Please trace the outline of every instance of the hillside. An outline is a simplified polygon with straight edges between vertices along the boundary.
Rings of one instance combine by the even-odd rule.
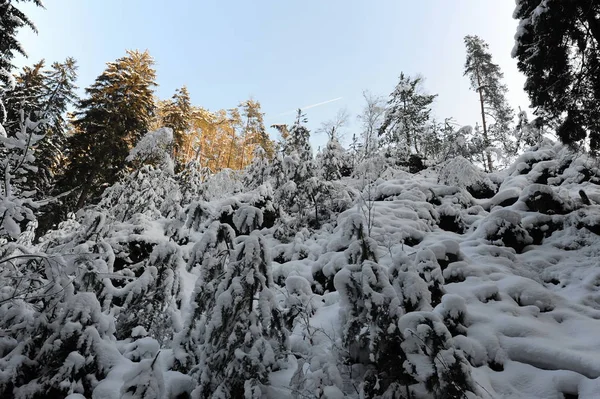
[[[600,176],[597,162],[548,141],[525,152],[507,170],[487,175],[461,157],[414,174],[388,164],[384,158],[370,159],[357,166],[350,175],[333,181],[313,176],[296,185],[294,178],[304,166],[291,156],[278,162],[261,164],[258,158],[244,174],[228,171],[209,176],[192,166],[177,175],[165,164],[146,165],[106,190],[99,205],[85,208],[34,244],[26,233],[0,250],[0,396],[4,398],[180,398],[189,397],[318,398],[367,397],[402,398],[595,398],[600,390],[600,270]]]

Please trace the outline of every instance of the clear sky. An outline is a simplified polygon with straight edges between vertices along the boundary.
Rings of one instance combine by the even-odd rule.
[[[29,56],[28,60],[18,60],[19,64],[32,63],[42,58],[50,62],[72,56],[79,62],[79,87],[89,86],[107,63],[124,55],[126,49],[148,49],[156,61],[159,98],[169,98],[177,87],[187,84],[194,104],[213,110],[232,107],[251,96],[261,102],[267,125],[275,123],[292,123],[295,109],[335,99],[339,100],[305,110],[313,132],[323,121],[333,118],[340,108],[346,108],[353,122],[346,131],[346,143],[358,127],[356,116],[363,106],[362,91],[368,89],[373,93],[388,96],[396,84],[400,72],[424,76],[426,91],[439,94],[433,110],[437,118],[453,117],[461,124],[473,124],[479,120],[477,95],[469,89],[469,80],[462,75],[465,56],[463,37],[475,33],[489,43],[494,60],[503,70],[509,90],[509,101],[514,108],[528,106],[529,102],[522,88],[524,81],[510,55],[517,22],[511,18],[515,2],[503,0],[247,0],[44,0],[46,10],[25,8],[39,29],[38,36],[23,28],[20,38]],[[325,137],[316,136],[313,141],[314,146],[323,145]]]

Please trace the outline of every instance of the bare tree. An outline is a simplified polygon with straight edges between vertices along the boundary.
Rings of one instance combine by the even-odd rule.
[[[381,96],[373,94],[366,90],[362,92],[366,103],[361,114],[356,117],[362,122],[363,129],[362,136],[364,143],[364,153],[365,157],[369,157],[377,147],[377,140],[378,132],[383,122],[383,118],[385,113],[385,99]]]
[[[347,109],[343,108],[338,111],[336,115],[333,119],[326,121],[322,123],[320,128],[315,132],[320,133],[327,133],[329,140],[338,139],[338,140],[343,137],[342,130],[348,124],[349,120],[349,114]]]

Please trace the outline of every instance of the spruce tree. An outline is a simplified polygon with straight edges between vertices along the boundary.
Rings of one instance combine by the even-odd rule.
[[[26,56],[26,52],[17,38],[17,34],[20,28],[27,26],[37,33],[37,30],[33,22],[21,11],[15,5],[19,0],[5,0],[0,3],[0,125],[3,125],[6,119],[6,114],[3,105],[3,101],[8,91],[13,88],[14,82],[11,73],[13,67],[12,60],[17,53]],[[42,6],[42,0],[20,0],[24,2],[31,1],[38,6]]]
[[[43,60],[30,67],[24,67],[20,74],[16,75],[16,86],[11,92],[5,103],[7,114],[6,131],[9,136],[15,136],[21,122],[21,112],[32,121],[45,121],[40,126],[39,134],[44,136],[38,143],[36,149],[36,161],[33,165],[37,169],[31,171],[27,177],[27,189],[36,191],[36,197],[41,198],[47,196],[53,188],[55,174],[60,171],[66,139],[67,124],[65,118],[66,111],[69,104],[73,103],[76,97],[75,92],[76,65],[74,59],[68,58],[62,63],[54,62],[50,68],[46,68]]]
[[[399,82],[390,97],[383,122],[379,129],[379,136],[383,136],[381,140],[383,144],[387,146],[387,156],[406,158],[411,154],[421,154],[421,140],[430,118],[431,110],[431,105],[437,95],[424,94],[421,88],[422,82],[422,77],[412,78],[401,72]]]
[[[297,113],[296,121],[289,133],[286,143],[286,153],[289,154],[295,153],[301,162],[308,162],[313,160],[312,148],[309,140],[310,138],[310,131],[306,128],[305,124],[307,121],[305,114],[298,108]]]
[[[182,86],[181,88],[177,89],[171,100],[166,103],[162,122],[165,127],[169,127],[173,130],[174,142],[174,147],[173,151],[175,159],[181,162],[186,162],[186,150],[185,146],[186,142],[186,137],[191,127],[192,111],[192,107],[189,93],[186,86]]]
[[[283,319],[275,299],[270,261],[264,238],[256,233],[249,236],[240,237],[234,254],[222,279],[218,284],[211,309],[207,309],[207,317],[199,328],[204,334],[203,342],[200,346],[199,383],[191,397],[197,398],[221,397],[226,398],[262,398],[261,387],[268,384],[268,373],[278,367],[287,345],[287,334],[283,327]]]
[[[493,63],[488,44],[478,37],[468,35],[464,40],[466,46],[467,56],[465,66],[464,75],[469,77],[472,89],[478,93],[479,98],[483,132],[483,141],[486,148],[486,167],[489,172],[493,171],[493,162],[489,147],[500,144],[506,152],[512,152],[508,135],[513,116],[513,111],[506,101],[507,86],[502,83],[503,75],[498,65]]]
[[[565,144],[574,144],[588,137],[590,150],[597,154],[600,148],[600,2],[589,0],[573,0],[569,1],[553,0],[518,0],[513,16],[520,21],[515,37],[516,43],[512,54],[518,61],[518,69],[527,76],[525,88],[538,115],[560,124],[558,135]]]
[[[78,102],[73,124],[75,132],[69,139],[69,165],[60,183],[60,189],[73,189],[77,194],[77,203],[70,208],[80,208],[100,194],[104,185],[114,183],[125,168],[126,158],[130,150],[147,130],[155,108],[152,88],[156,86],[155,79],[154,61],[148,52],[128,51],[126,56],[108,64],[105,70],[86,91],[87,97]]]
[[[4,104],[6,112],[6,119],[4,127],[8,136],[14,136],[21,122],[21,111],[23,111],[26,117],[32,120],[38,120],[43,118],[42,113],[45,103],[44,95],[46,91],[45,72],[45,61],[41,60],[32,66],[25,66],[20,73],[15,76],[15,85],[9,96],[5,99]]]

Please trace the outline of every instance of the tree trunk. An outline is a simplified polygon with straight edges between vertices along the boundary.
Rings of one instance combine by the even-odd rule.
[[[480,99],[480,103],[482,120],[483,135],[484,139],[484,143],[486,147],[485,151],[487,162],[488,171],[491,172],[493,171],[493,165],[490,152],[486,149],[490,146],[490,141],[487,132],[487,128],[485,116],[485,110],[484,103],[483,90],[481,86],[481,81],[478,69],[476,70],[478,86],[478,90]]]
[[[83,208],[87,199],[87,196],[92,182],[95,176],[95,172],[91,172],[84,183],[83,182],[83,187],[77,202],[77,210]]]
[[[595,17],[595,12],[592,8],[588,9],[588,10],[586,15],[584,15],[589,25],[590,30],[595,40],[598,47],[600,47],[600,21],[598,21]]]
[[[235,141],[235,130],[232,126],[232,135],[229,153],[228,156],[227,164],[227,168],[230,168],[231,159],[233,154],[233,150]]]

